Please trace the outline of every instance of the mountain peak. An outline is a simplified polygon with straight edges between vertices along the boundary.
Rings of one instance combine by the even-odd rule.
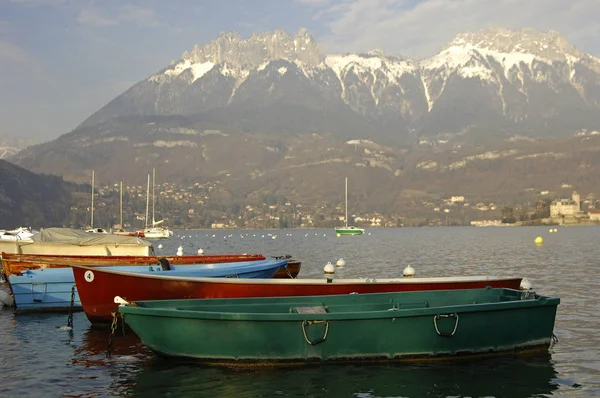
[[[292,61],[299,61],[310,66],[316,66],[323,61],[315,41],[306,28],[302,28],[292,37],[284,30],[278,29],[273,32],[256,33],[246,39],[242,38],[235,32],[225,32],[209,44],[202,46],[196,45],[191,52],[183,52],[182,60],[189,61],[193,64],[202,64],[208,62],[215,64],[227,63],[233,66],[244,68],[254,68],[266,62],[281,59]]]
[[[556,31],[551,30],[547,32],[543,32],[528,28],[518,31],[500,28],[490,28],[472,32],[460,33],[449,44],[446,48],[455,47],[466,47],[470,46],[480,50],[494,51],[500,53],[519,53],[528,54],[554,61],[562,61],[569,57],[581,58],[586,55],[573,46],[562,36]]]

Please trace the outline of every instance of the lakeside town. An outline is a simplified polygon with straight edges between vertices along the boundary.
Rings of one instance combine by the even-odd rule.
[[[154,204],[155,219],[164,219],[167,225],[173,228],[228,229],[311,228],[329,228],[345,224],[344,204],[340,202],[334,205],[296,203],[284,197],[264,195],[252,203],[244,204],[234,203],[226,205],[218,200],[219,182],[203,184],[197,183],[184,187],[169,183],[156,184]],[[553,198],[549,191],[540,191],[538,200],[515,205],[494,202],[472,201],[462,194],[436,200],[415,201],[402,212],[387,214],[380,212],[348,212],[348,223],[365,228],[459,226],[475,226],[556,225],[600,225],[600,201],[591,193],[584,196],[575,191],[568,197]],[[119,223],[119,201],[120,189],[118,184],[100,186],[96,191],[95,214],[96,225],[114,229],[143,227],[146,221],[146,205],[152,215],[153,201],[147,197],[147,187],[143,185],[123,186],[123,227]],[[71,227],[85,226],[89,221],[89,194],[81,193],[80,205],[71,207]],[[572,187],[563,183],[563,191]]]

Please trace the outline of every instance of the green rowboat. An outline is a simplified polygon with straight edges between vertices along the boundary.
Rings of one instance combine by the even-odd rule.
[[[474,356],[547,349],[551,342],[559,298],[544,297],[529,291],[485,288],[475,289],[325,296],[225,299],[143,301],[121,305],[119,311],[132,329],[149,348],[162,355],[191,358],[222,365],[249,365],[335,361],[393,361],[439,359],[460,356]]]

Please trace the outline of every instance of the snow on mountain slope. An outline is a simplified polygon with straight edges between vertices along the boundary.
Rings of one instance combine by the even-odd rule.
[[[577,117],[587,121],[576,128],[590,128],[600,105],[600,60],[575,48],[556,32],[518,31],[491,29],[459,34],[436,55],[421,61],[386,55],[380,51],[356,54],[322,56],[316,43],[304,28],[292,36],[281,30],[256,34],[243,40],[237,33],[224,33],[207,45],[197,45],[169,66],[136,85],[88,119],[85,123],[96,123],[124,115],[194,115],[233,105],[243,108],[253,103],[274,104],[288,103],[311,109],[318,103],[320,109],[335,109],[342,114],[327,116],[334,120],[347,112],[380,130],[401,134],[420,131],[430,134],[465,131],[482,123],[491,123],[504,128],[515,123],[532,123],[541,126],[552,118],[562,120],[566,130],[572,128],[570,109],[580,112]]]
[[[505,83],[517,84],[519,91],[528,96],[527,79],[539,83],[547,83],[557,91],[557,80],[581,88],[577,78],[579,65],[584,63],[594,71],[600,74],[600,59],[581,52],[567,42],[558,32],[552,31],[545,33],[527,29],[517,32],[504,29],[489,29],[480,31],[460,34],[441,52],[421,62],[429,106],[430,110],[445,88],[447,80],[452,74],[467,79],[479,79],[484,84],[496,86],[499,96],[503,97]],[[580,95],[585,99],[585,94],[579,89]]]

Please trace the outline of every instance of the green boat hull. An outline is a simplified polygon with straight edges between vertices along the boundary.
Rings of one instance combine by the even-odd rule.
[[[337,235],[361,235],[365,232],[364,231],[363,229],[353,228],[336,228],[335,231]]]
[[[234,365],[336,361],[406,361],[511,353],[523,350],[547,349],[551,341],[559,299],[540,296],[523,299],[523,292],[507,289],[489,289],[480,289],[329,296],[273,298],[149,301],[118,307],[127,323],[148,347],[162,355],[192,358],[219,364]]]

